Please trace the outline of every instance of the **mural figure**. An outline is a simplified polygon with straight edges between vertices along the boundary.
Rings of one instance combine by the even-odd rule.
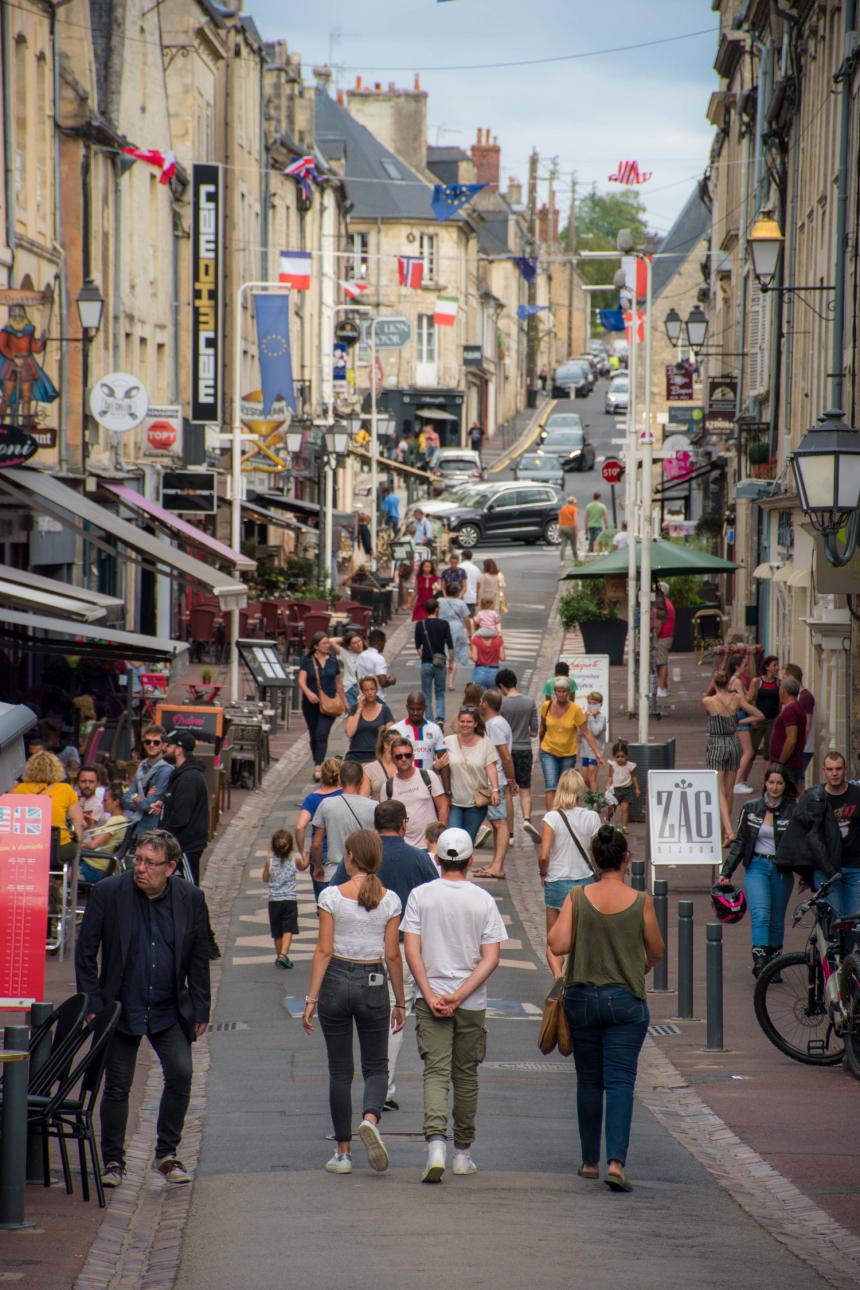
[[[0,331],[0,420],[5,419],[10,409],[17,408],[21,424],[32,424],[35,420],[33,402],[49,403],[58,398],[59,392],[34,355],[44,352],[45,336],[37,337],[34,325],[30,321],[23,305],[10,305],[8,323]]]

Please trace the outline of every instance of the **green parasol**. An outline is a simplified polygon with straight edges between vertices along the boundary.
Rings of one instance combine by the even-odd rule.
[[[737,564],[695,548],[680,545],[661,539],[655,539],[650,543],[652,575],[665,577],[689,574],[712,574],[733,572],[738,568]],[[560,580],[572,580],[626,576],[628,572],[628,548],[622,547],[605,556],[581,564]],[[636,539],[636,563],[638,571],[641,564],[641,539]]]

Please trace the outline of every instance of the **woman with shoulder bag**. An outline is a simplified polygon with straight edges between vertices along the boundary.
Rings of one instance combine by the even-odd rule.
[[[632,890],[625,882],[630,859],[625,835],[604,824],[593,839],[591,854],[599,881],[569,895],[548,937],[548,949],[555,955],[569,954],[565,980],[564,1005],[571,1034],[577,1078],[577,1112],[582,1155],[578,1176],[598,1180],[605,1099],[607,1170],[603,1180],[613,1191],[632,1191],[625,1170],[633,1108],[633,1095],[639,1054],[647,1032],[649,1012],[645,997],[645,975],[666,953],[650,895]]]
[[[314,780],[320,780],[320,767],[326,757],[329,735],[335,718],[347,709],[338,660],[332,655],[330,641],[324,632],[318,631],[311,638],[309,654],[301,660],[297,683],[302,694],[302,712],[308,731],[311,754],[314,765]]]
[[[367,676],[359,681],[359,696],[355,711],[348,716],[345,723],[345,730],[350,743],[344,760],[368,763],[374,759],[376,745],[379,733],[393,724],[394,718],[388,704],[378,698],[378,686],[375,677]]]
[[[460,709],[457,719],[457,732],[444,740],[449,759],[452,804],[448,822],[448,828],[461,828],[468,832],[473,841],[486,815],[490,804],[498,806],[500,799],[498,775],[498,754],[495,746],[484,732],[477,709],[465,706]]]
[[[585,788],[583,779],[578,771],[568,770],[561,775],[555,795],[554,809],[543,817],[539,859],[539,871],[544,893],[547,935],[552,929],[568,895],[574,888],[591,884],[596,880],[590,858],[591,844],[601,825],[598,813],[577,805]],[[547,962],[554,977],[559,977],[563,968],[563,960],[548,950]]]

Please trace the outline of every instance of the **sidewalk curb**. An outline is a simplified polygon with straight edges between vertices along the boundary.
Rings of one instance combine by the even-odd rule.
[[[518,439],[498,457],[489,468],[487,474],[493,474],[499,472],[532,443],[537,430],[544,420],[551,412],[558,400],[550,399],[535,409],[534,414],[525,430],[521,434]]]

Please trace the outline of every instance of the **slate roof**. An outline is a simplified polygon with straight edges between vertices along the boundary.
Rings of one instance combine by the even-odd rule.
[[[471,160],[470,155],[462,149],[455,146],[427,145],[427,152],[428,164],[432,166],[434,162],[458,162]]]
[[[653,298],[657,299],[686,260],[696,249],[709,230],[711,223],[711,212],[708,206],[702,202],[698,185],[693,191],[667,234],[657,249],[660,255],[672,254],[672,259],[655,259],[653,266],[652,286]]]

